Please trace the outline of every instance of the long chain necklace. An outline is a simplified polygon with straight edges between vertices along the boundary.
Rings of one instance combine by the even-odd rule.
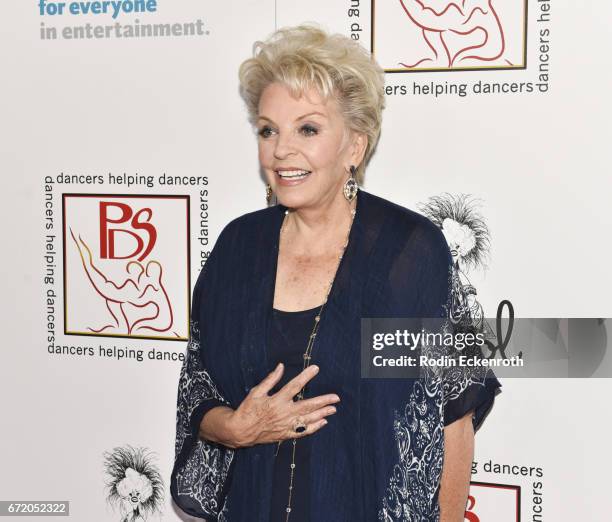
[[[338,257],[333,277],[328,286],[324,300],[315,317],[313,328],[307,342],[307,346],[303,355],[303,369],[308,368],[310,364],[312,351],[314,343],[319,327],[321,316],[337,275],[338,269],[347,247],[353,222],[357,211],[354,207],[351,211],[351,221],[341,253]],[[291,514],[292,497],[294,484],[294,475],[296,466],[295,461],[297,438],[292,439],[292,445],[290,471],[290,479],[288,491],[288,500],[286,510],[286,522],[288,522]],[[306,386],[304,386],[296,396],[297,400],[303,400]],[[277,456],[281,445],[282,441],[279,441],[276,452]],[[286,219],[284,219],[281,228],[281,236],[285,223]],[[290,211],[285,210],[285,218]]]

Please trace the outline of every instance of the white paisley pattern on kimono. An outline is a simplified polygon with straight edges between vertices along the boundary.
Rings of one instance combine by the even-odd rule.
[[[177,495],[186,495],[198,503],[206,513],[215,513],[219,511],[219,495],[225,482],[234,454],[234,450],[222,448],[217,445],[198,438],[183,467],[177,474]],[[190,434],[190,421],[192,413],[203,401],[214,398],[229,405],[228,401],[222,397],[207,371],[202,366],[199,351],[200,347],[198,322],[191,320],[190,325],[190,338],[187,349],[187,354],[180,374],[178,390],[177,433],[175,456],[178,457],[185,441]]]
[[[444,406],[451,400],[455,399],[472,384],[485,384],[485,379],[488,368],[470,369],[455,367],[444,371],[437,367],[422,367],[422,377],[415,381],[413,389],[403,412],[395,411],[394,435],[399,456],[392,473],[378,516],[379,521],[388,522],[437,522],[439,518],[439,506],[436,495],[441,480],[444,452]],[[444,355],[439,349],[428,347],[422,352],[430,357],[439,357]]]

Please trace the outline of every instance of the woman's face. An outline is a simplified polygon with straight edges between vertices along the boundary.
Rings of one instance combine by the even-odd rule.
[[[267,179],[280,203],[291,208],[314,208],[341,196],[343,183],[347,178],[349,165],[359,165],[365,149],[363,136],[349,131],[335,101],[331,99],[325,101],[316,90],[307,91],[301,98],[294,98],[283,84],[273,83],[265,88],[260,98],[257,123],[259,160]]]

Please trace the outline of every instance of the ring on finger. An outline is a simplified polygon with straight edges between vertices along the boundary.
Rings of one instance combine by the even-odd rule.
[[[293,427],[293,431],[297,433],[302,433],[306,431],[307,427],[306,423],[300,418],[299,418],[294,421]]]

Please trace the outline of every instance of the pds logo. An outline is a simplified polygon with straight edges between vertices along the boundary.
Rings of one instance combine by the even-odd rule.
[[[190,296],[189,265],[189,196],[156,196],[77,194],[63,194],[63,218],[65,325],[65,334],[132,337],[179,340],[187,340]]]

